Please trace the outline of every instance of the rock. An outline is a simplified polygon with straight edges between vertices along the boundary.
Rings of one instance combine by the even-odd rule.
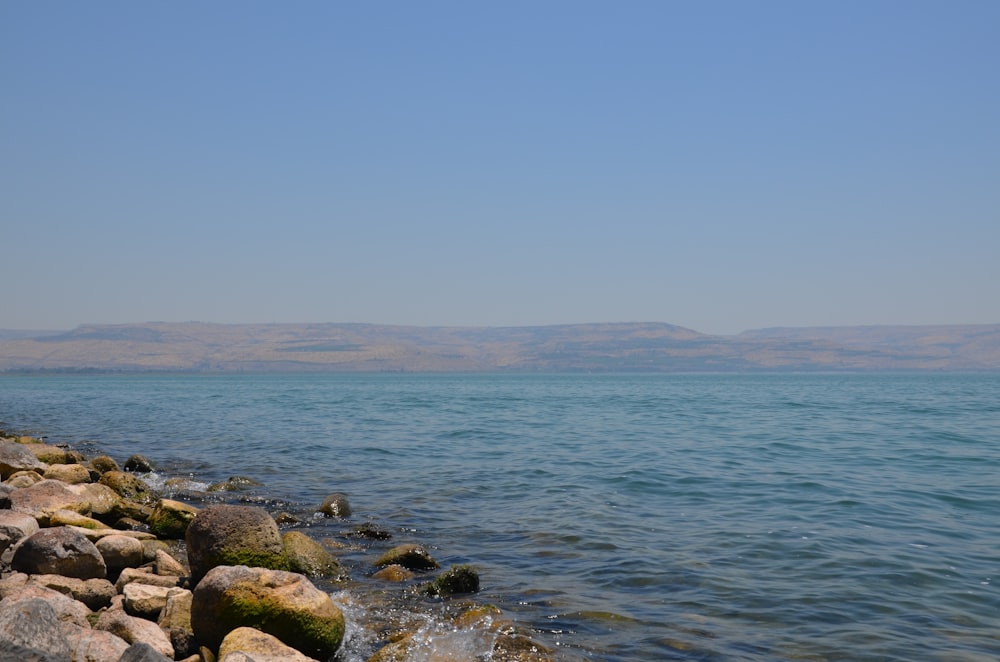
[[[148,643],[134,643],[123,653],[117,662],[173,662],[173,656],[166,656]]]
[[[0,484],[0,509],[10,509],[11,505],[10,498],[10,494],[16,489],[8,485]]]
[[[439,568],[438,564],[422,546],[410,543],[399,545],[385,552],[375,563],[376,568],[396,564],[412,570],[427,570]]]
[[[95,578],[86,580],[54,574],[40,574],[31,576],[28,582],[49,588],[72,597],[94,611],[107,607],[118,593],[114,585],[108,580]]]
[[[43,598],[27,598],[25,599],[6,599],[0,602],[0,641],[23,647],[31,651],[36,651],[57,660],[70,660],[70,648],[56,613],[52,606]],[[22,660],[31,660],[31,657],[23,657]]]
[[[119,637],[109,632],[92,629],[89,625],[85,627],[68,627],[64,625],[63,629],[70,648],[70,659],[74,662],[100,662],[117,661],[130,645]]]
[[[107,569],[103,558],[95,545],[79,532],[66,526],[39,530],[24,540],[14,553],[11,565],[14,570],[30,574],[55,574],[82,579],[105,578]]]
[[[200,509],[182,502],[168,499],[160,499],[148,521],[150,531],[161,538],[184,539],[187,528]]]
[[[98,540],[95,545],[103,558],[109,574],[112,578],[116,578],[124,568],[135,568],[143,564],[144,559],[142,542],[132,537],[121,535],[108,535]]]
[[[31,486],[41,481],[44,477],[35,471],[17,471],[5,480],[5,484],[12,488],[22,488]]]
[[[242,566],[219,566],[212,569],[194,589],[192,608],[192,621],[197,639],[211,647],[218,646],[229,631],[242,626],[258,628],[305,654],[320,659],[329,659],[340,646],[344,632],[344,616],[327,593],[318,589],[305,577],[297,573]]]
[[[33,598],[45,600],[52,608],[60,622],[70,622],[82,627],[90,627],[87,617],[92,612],[87,606],[71,597],[53,589],[29,582],[11,597],[18,600]]]
[[[123,587],[124,607],[126,612],[130,615],[152,620],[157,620],[167,601],[168,593],[172,590],[176,590],[176,587],[153,586],[136,582],[130,582]]]
[[[154,568],[155,574],[163,576],[186,576],[188,572],[181,563],[167,552],[161,549],[157,549],[155,554],[154,563]]]
[[[159,615],[158,624],[168,635],[175,649],[175,655],[190,655],[198,652],[191,622],[192,591],[179,588],[168,589],[165,605]]]
[[[64,509],[60,509],[50,513],[48,524],[50,527],[63,526],[73,526],[95,530],[106,528],[105,524],[95,519],[71,510]]]
[[[101,455],[92,459],[89,464],[89,468],[99,474],[102,474],[113,471],[120,471],[120,468],[117,462],[109,456],[105,455]]]
[[[245,476],[233,476],[224,481],[211,484],[207,489],[208,492],[229,491],[241,491],[253,487],[262,486],[262,483]]]
[[[159,497],[149,485],[133,474],[121,471],[110,471],[101,475],[99,484],[108,486],[121,497],[141,504],[151,506],[156,503]]]
[[[79,454],[74,451],[70,451],[65,448],[38,442],[24,444],[25,448],[34,455],[37,459],[45,464],[72,464],[77,462],[79,458]]]
[[[123,592],[125,586],[131,583],[138,583],[169,588],[179,586],[182,579],[178,576],[170,576],[160,575],[150,572],[146,569],[130,568],[125,568],[121,573],[115,584],[116,588],[119,593]]]
[[[219,662],[225,662],[238,659],[235,655],[241,652],[254,662],[318,662],[313,658],[308,657],[281,642],[278,638],[250,627],[240,627],[230,632],[223,640],[219,650]]]
[[[75,464],[52,464],[44,471],[43,478],[50,479],[59,480],[65,483],[70,484],[89,483],[91,479],[90,473],[83,465]]]
[[[128,472],[141,473],[151,473],[154,469],[154,465],[149,459],[144,456],[138,454],[134,454],[128,458],[124,464],[124,470]]]
[[[293,525],[299,523],[300,519],[294,515],[286,511],[282,511],[274,516],[276,523],[280,525],[287,524]]]
[[[191,570],[192,582],[196,584],[212,568],[222,565],[242,565],[283,570],[289,567],[277,525],[268,513],[260,508],[252,506],[214,505],[202,509],[189,525],[186,534],[188,560]]]
[[[375,540],[387,540],[392,538],[391,532],[385,530],[370,522],[354,526],[352,534],[357,537]]]
[[[391,564],[374,573],[372,577],[383,581],[400,582],[407,581],[416,576],[415,573],[397,564]]]
[[[112,489],[105,485],[97,483],[87,483],[67,486],[70,491],[76,495],[79,501],[88,504],[91,516],[106,522],[113,522],[123,517],[135,517],[139,519],[145,519],[149,513],[148,507],[135,503],[129,502],[121,497]]]
[[[282,539],[285,553],[288,559],[290,570],[312,577],[320,577],[341,581],[348,579],[347,574],[334,555],[307,535],[298,531],[289,531],[282,535]]]
[[[107,631],[121,638],[130,644],[143,643],[149,644],[158,652],[172,660],[174,656],[173,647],[166,633],[151,621],[141,618],[130,616],[124,610],[112,608],[102,613],[94,626],[95,629]]]
[[[11,507],[13,511],[27,514],[35,518],[41,526],[48,526],[50,514],[58,510],[69,510],[87,515],[92,511],[90,503],[71,490],[63,482],[52,480],[42,480],[36,484],[16,490],[10,494]]]
[[[113,528],[120,530],[133,531],[148,531],[150,526],[140,521],[130,517],[123,517],[113,522]]]
[[[40,461],[36,457],[25,445],[5,440],[0,440],[0,479],[5,480],[17,471],[36,471],[41,474],[46,469],[46,465]]]
[[[0,510],[0,554],[21,540],[39,531],[38,521],[28,514],[5,510]]]
[[[479,577],[475,570],[466,564],[452,567],[423,589],[429,595],[440,597],[446,597],[456,594],[479,592]]]
[[[352,513],[346,495],[341,493],[332,493],[325,498],[320,506],[319,510],[325,517],[349,517]]]

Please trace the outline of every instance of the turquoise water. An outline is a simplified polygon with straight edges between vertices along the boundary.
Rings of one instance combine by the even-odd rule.
[[[209,483],[238,473],[259,479],[272,506],[307,514],[329,491],[347,492],[355,514],[348,523],[316,522],[316,535],[336,534],[353,523],[373,521],[395,533],[391,544],[412,540],[428,545],[441,564],[473,563],[482,577],[481,601],[495,603],[543,642],[573,658],[606,660],[990,660],[1000,655],[1000,375],[887,375],[495,376],[491,375],[21,376],[0,378],[0,419],[5,427],[27,429],[121,459],[138,451],[160,463],[164,474],[190,474]],[[363,576],[378,548],[345,551],[354,576]],[[352,649],[359,660],[375,642],[359,638]]]

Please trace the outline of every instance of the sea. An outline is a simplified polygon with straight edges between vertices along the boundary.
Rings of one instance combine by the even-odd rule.
[[[498,606],[505,618],[564,660],[720,660],[983,661],[1000,659],[1000,374],[349,374],[214,374],[12,375],[0,377],[0,426],[118,459],[141,453],[158,465],[150,481],[182,476],[201,486],[239,474],[262,484],[235,498],[296,514],[314,537],[348,540],[340,554],[356,582],[330,591],[345,609],[349,628],[341,660],[359,662],[384,642],[379,610],[406,607],[421,613],[424,635],[438,655],[411,658],[489,660],[491,642],[481,634],[448,628],[448,604],[370,578],[372,560],[389,545],[422,543],[442,566],[470,564],[481,576],[476,602]],[[343,520],[316,518],[316,506],[331,492],[346,493],[354,514]],[[347,534],[361,524],[391,533],[392,540],[359,542]]]

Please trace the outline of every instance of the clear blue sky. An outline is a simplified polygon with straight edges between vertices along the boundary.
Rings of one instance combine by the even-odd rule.
[[[513,325],[615,321],[665,321],[716,334],[766,326],[1000,322],[1000,3],[994,0],[800,2],[543,1],[519,2],[67,2],[1,0],[0,10],[0,328],[70,328],[79,324],[153,321],[278,322],[361,322],[433,325]]]

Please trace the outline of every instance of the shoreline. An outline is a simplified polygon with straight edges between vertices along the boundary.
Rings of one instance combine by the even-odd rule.
[[[75,601],[76,626],[70,626],[73,654],[63,659],[120,659],[106,651],[98,658],[79,652],[97,637],[114,642],[116,653],[125,641],[131,648],[158,645],[164,659],[191,662],[214,662],[220,651],[218,639],[205,635],[206,626],[188,613],[189,629],[159,625],[172,649],[157,635],[120,637],[111,621],[137,618],[155,626],[167,612],[167,593],[172,590],[187,600],[206,592],[201,565],[214,575],[236,565],[262,569],[261,573],[289,573],[282,581],[303,582],[324,594],[340,617],[340,635],[332,649],[302,648],[327,651],[316,658],[352,662],[400,662],[423,651],[447,654],[448,647],[473,648],[495,660],[539,662],[566,658],[536,640],[493,606],[475,601],[479,579],[473,564],[442,568],[419,543],[398,543],[391,531],[373,522],[353,523],[347,495],[334,494],[313,509],[311,517],[341,524],[340,534],[316,540],[310,534],[312,521],[282,508],[288,504],[257,493],[263,485],[240,475],[208,486],[193,476],[166,476],[155,471],[155,464],[140,455],[123,460],[122,471],[115,459],[100,455],[88,458],[69,446],[49,443],[42,437],[19,436],[0,430],[0,525],[7,538],[0,538],[0,622],[5,609],[34,596],[68,610],[62,599]],[[216,535],[210,529],[192,537],[190,526],[238,513],[243,535],[259,543],[262,535],[244,522],[257,517],[279,537],[277,556],[268,563],[253,555],[206,562],[197,557],[199,541]],[[88,540],[99,552],[106,568],[83,580],[72,571],[30,572],[53,569],[29,564],[25,551],[36,538],[55,533]],[[141,590],[130,585],[162,584],[159,609],[143,613],[128,596]],[[102,587],[104,597],[96,599],[77,586],[79,597],[52,576]],[[110,549],[119,544],[135,550],[137,543],[143,552],[124,564]],[[368,559],[368,567],[342,566],[339,557],[360,555]],[[173,575],[160,574],[160,566],[170,567]],[[259,622],[247,622],[250,627],[268,629]],[[222,653],[235,659],[232,647]]]

